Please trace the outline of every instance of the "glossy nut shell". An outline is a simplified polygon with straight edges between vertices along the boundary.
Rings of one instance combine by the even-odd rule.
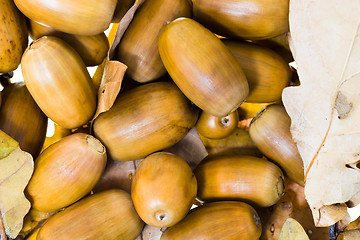
[[[200,163],[194,171],[198,182],[198,199],[205,201],[236,200],[244,201],[255,204],[262,207],[267,207],[273,205],[280,199],[284,192],[284,177],[282,171],[274,164],[264,159],[251,156],[241,155],[216,155],[208,157]]]
[[[197,184],[196,179],[191,169],[185,160],[171,153],[159,152],[161,153],[155,153],[147,157],[141,162],[136,171],[132,181],[131,194],[137,212],[144,222],[154,227],[169,227],[174,225],[185,217],[191,207],[197,192]]]
[[[2,92],[2,105],[0,109],[0,129],[19,142],[20,148],[24,151],[29,152],[35,158],[39,155],[46,137],[47,125],[48,119],[38,106],[28,91],[24,83],[16,83],[6,86]]]
[[[254,117],[249,130],[250,136],[260,150],[268,157],[277,163],[292,180],[301,185],[304,185],[304,173],[303,162],[297,148],[296,144],[293,142],[290,130],[291,119],[287,114],[285,108],[281,105],[269,105],[262,110]]]
[[[105,0],[101,1],[95,0],[79,0],[75,1],[71,0],[15,0],[14,2],[20,11],[30,19],[35,21],[40,22],[52,27],[57,30],[72,34],[83,35],[95,35],[104,32],[109,26],[117,4],[117,0]]]
[[[0,0],[0,17],[1,21],[0,28],[0,73],[5,73],[10,72],[16,69],[20,63],[21,58],[24,51],[28,43],[28,36],[25,18],[22,14],[16,7],[12,0]]]
[[[32,207],[43,212],[54,212],[77,201],[86,195],[93,188],[100,178],[104,170],[106,163],[106,151],[104,146],[95,138],[90,135],[78,133],[66,137],[53,144],[43,151],[35,161],[35,170],[26,190],[32,204]]]
[[[223,42],[237,59],[245,74],[249,84],[250,93],[245,102],[254,103],[263,103],[280,101],[281,99],[283,89],[289,84],[291,76],[291,72],[288,64],[284,61],[282,57],[270,49],[246,42],[226,40],[223,40]]]
[[[125,33],[119,45],[117,55],[117,59],[128,66],[127,74],[133,79],[139,82],[147,82],[158,78],[165,74],[166,70],[161,60],[158,49],[158,41],[161,29],[169,23],[179,17],[191,17],[192,6],[189,0],[147,0],[136,13],[134,18]]]
[[[197,131],[198,129],[198,133],[207,138],[215,139],[219,139],[224,138],[230,135],[236,130],[238,123],[239,119],[239,115],[237,111],[232,112],[232,113],[227,116],[223,117],[216,117],[209,114],[203,111],[200,115],[199,119],[196,125]]]
[[[75,49],[83,60],[86,66],[93,66],[101,64],[107,54],[109,47],[109,43],[105,33],[101,33],[96,35],[90,36],[85,36],[68,34],[54,29],[48,26],[30,20],[29,26],[29,32],[32,39],[35,40],[44,36],[54,36],[59,38],[63,40],[68,43],[71,47]]]
[[[93,195],[82,200],[69,207],[63,211],[58,213],[49,219],[41,228],[37,238],[39,240],[79,239],[98,240],[133,240],[140,234],[144,224],[137,214],[134,207],[129,194],[122,190],[111,190]]]
[[[216,0],[194,0],[194,5],[193,10],[195,19],[216,33],[223,36],[230,37],[234,37],[248,39],[261,39],[272,38],[288,31],[289,27],[288,17],[289,13],[289,0],[224,0],[220,1]]]
[[[208,203],[193,210],[188,214],[184,220],[172,227],[166,230],[161,237],[161,240],[172,240],[195,239],[218,240],[220,239],[233,240],[239,239],[244,240],[252,240],[259,239],[261,234],[261,224],[259,216],[251,206],[245,203],[232,201],[222,201],[220,202]]]
[[[25,83],[30,93],[38,105],[47,116],[62,127],[72,129],[83,125],[92,118],[96,107],[96,93],[90,76],[85,65],[77,52],[61,39],[52,37],[43,37],[33,42],[25,52],[22,61],[22,71]]]
[[[108,111],[100,115],[95,121],[93,126],[95,135],[98,138],[104,143],[112,159],[116,160],[125,161],[134,160],[143,158],[152,153],[169,147],[181,140],[196,123],[198,115],[197,109],[191,105],[175,84],[166,82],[158,82],[144,85],[131,90],[119,96],[112,108]]]
[[[235,58],[222,42],[212,33],[201,25],[193,20],[186,18],[180,18],[168,24],[162,31],[159,40],[159,49],[160,55],[166,69],[174,81],[185,95],[193,102],[204,111],[212,115],[219,117],[226,116],[238,108],[248,95],[248,84],[245,76],[239,64]]]

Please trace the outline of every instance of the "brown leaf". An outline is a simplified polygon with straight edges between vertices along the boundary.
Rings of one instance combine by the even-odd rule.
[[[110,189],[114,189],[117,188],[122,189],[130,193],[131,187],[131,182],[132,176],[135,172],[136,168],[136,161],[117,161],[111,160],[108,164],[102,176],[99,181],[96,185],[93,190],[95,193]]]
[[[0,156],[6,156],[0,160],[0,217],[6,233],[11,238],[16,238],[22,227],[23,223],[23,219],[31,207],[30,202],[25,197],[23,192],[32,175],[34,166],[32,156],[28,153],[24,152],[18,147],[13,149],[15,145],[12,139],[1,131],[0,130],[1,141],[1,145],[5,146],[0,148]],[[12,148],[11,152],[8,151]]]
[[[118,94],[120,90],[122,82],[127,66],[117,61],[111,61],[106,58],[105,63],[104,71],[103,75],[98,93],[98,103],[96,112],[93,118],[93,120],[97,118],[101,113],[106,111],[110,109],[115,101]]]
[[[160,240],[163,230],[160,228],[156,228],[146,224],[141,234],[142,238],[142,240]]]
[[[311,211],[306,201],[304,193],[304,188],[287,178],[285,178],[285,187],[286,185],[285,193],[281,199],[273,206],[269,208],[263,209],[259,209],[259,214],[262,221],[263,229],[261,240],[278,240],[279,238],[281,229],[283,225],[288,218],[292,218],[296,220],[301,224],[311,240],[317,240],[328,239],[329,228],[316,228],[313,221]]]
[[[141,5],[145,0],[140,0],[132,7],[131,7],[121,20],[118,26],[114,39],[110,48],[105,62],[100,65],[93,80],[94,84],[96,85],[103,68],[101,83],[98,92],[98,104],[95,115],[92,120],[96,119],[101,113],[106,111],[110,109],[115,101],[117,96],[120,91],[121,86],[124,75],[128,66],[116,60],[112,60],[115,54],[115,51],[123,35],[131,22],[136,11]]]
[[[116,161],[112,160],[108,162],[107,166],[101,178],[92,191],[97,192],[115,188],[119,188],[124,190],[130,193],[131,189],[131,184],[132,176],[135,172],[142,159],[134,161]],[[164,150],[164,151],[173,153],[181,157],[188,162],[190,166],[194,169],[201,160],[207,156],[207,152],[195,128],[192,128],[189,132],[185,137],[176,144],[170,148]]]
[[[283,92],[283,102],[292,121],[291,130],[293,138],[297,145],[304,163],[305,175],[305,190],[306,198],[311,208],[316,226],[329,226],[340,220],[347,214],[346,207],[343,203],[351,202],[352,206],[359,204],[360,174],[358,163],[360,152],[360,126],[357,122],[360,117],[360,95],[358,90],[360,86],[360,44],[359,27],[360,1],[346,1],[345,5],[335,0],[303,1],[291,0],[290,5],[290,21],[291,37],[290,46],[296,62],[301,85],[297,87],[286,88]]]
[[[208,155],[208,153],[195,127],[193,127],[184,138],[177,143],[173,146],[169,148],[164,150],[164,151],[172,153],[182,158],[187,161],[193,171],[199,163]]]

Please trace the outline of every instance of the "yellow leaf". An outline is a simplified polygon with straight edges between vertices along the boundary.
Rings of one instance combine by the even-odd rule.
[[[19,145],[18,142],[13,139],[5,133],[4,132],[0,130],[0,159],[1,159],[7,156]]]
[[[284,224],[281,231],[279,238],[279,240],[309,240],[309,239],[306,233],[300,224],[295,220],[291,218],[288,218]]]
[[[18,147],[14,148],[15,145],[13,140],[3,135],[1,144],[8,147],[2,148],[8,152],[12,150],[6,157],[0,160],[0,214],[1,221],[5,229],[5,233],[11,238],[16,238],[22,227],[23,223],[23,219],[31,207],[30,202],[25,197],[23,192],[32,175],[34,166],[32,157],[30,154],[23,151]]]

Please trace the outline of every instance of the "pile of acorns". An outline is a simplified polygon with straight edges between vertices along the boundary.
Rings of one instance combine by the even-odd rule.
[[[118,22],[135,1],[102,0],[0,0],[0,70],[3,86],[0,128],[19,142],[22,149],[32,154],[35,160],[35,170],[25,192],[35,210],[47,213],[58,212],[42,225],[36,239],[41,240],[79,239],[130,240],[139,236],[145,223],[151,226],[165,229],[160,239],[259,239],[262,231],[260,218],[253,207],[268,207],[276,203],[284,193],[284,175],[303,186],[304,173],[301,159],[290,133],[290,120],[281,104],[281,91],[290,84],[292,73],[288,64],[291,54],[285,50],[278,53],[263,45],[271,43],[273,47],[288,31],[289,0],[146,0],[138,10],[117,47],[115,59],[128,66],[121,91],[111,110],[101,114],[91,122],[90,134],[77,132],[54,143],[40,153],[45,139],[48,117],[64,129],[77,129],[91,121],[96,111],[98,87],[93,82],[85,66],[98,66],[108,53],[109,45],[104,32],[112,22]],[[256,146],[267,158],[226,151],[210,154],[192,171],[186,160],[163,150],[176,144],[195,126],[202,139],[225,139],[235,132],[241,119],[239,107],[244,103],[267,103],[267,107],[260,111],[251,121],[249,133]],[[143,159],[132,178],[131,194],[119,189],[108,190],[88,196],[103,174],[106,164],[109,160],[130,161]],[[3,80],[21,64],[24,83],[14,84]],[[190,211],[196,199],[202,205]],[[28,47],[28,32],[34,40]]]

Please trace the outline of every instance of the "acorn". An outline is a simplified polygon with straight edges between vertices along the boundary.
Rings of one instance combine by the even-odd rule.
[[[193,9],[194,19],[198,21],[215,33],[225,37],[249,39],[265,39],[274,37],[289,31],[289,0],[228,0],[224,1],[212,0],[193,0]]]
[[[14,0],[17,7],[22,13],[30,19],[37,22],[43,23],[57,30],[71,34],[82,35],[94,35],[102,33],[109,27],[117,4],[117,0],[105,0],[101,1],[95,0],[79,0],[75,1],[71,0],[53,0],[50,2],[47,0]]]
[[[208,203],[194,209],[180,222],[174,226],[167,229],[161,236],[161,240],[172,240],[195,239],[217,240],[222,239],[231,239],[252,240],[259,239],[262,231],[260,218],[255,210],[249,205],[245,203],[234,201],[222,201],[218,202]]]
[[[280,199],[284,192],[284,176],[280,168],[271,162],[264,159],[251,156],[241,155],[223,155],[210,155],[201,162],[194,171],[198,182],[198,198],[203,201],[235,200],[248,202],[263,207],[268,207],[274,204]]]
[[[186,18],[178,18],[163,28],[159,40],[159,49],[160,55],[166,69],[174,81],[184,94],[197,106],[207,113],[217,117],[223,117],[235,111],[242,103],[248,95],[248,83],[241,67],[235,58],[222,42],[214,34],[198,23],[193,20]]]
[[[284,171],[288,177],[300,185],[304,186],[304,171],[303,162],[299,153],[296,145],[293,141],[290,131],[291,120],[285,109],[282,105],[275,104],[264,107],[254,118],[249,129],[250,136],[260,150],[268,157],[279,165]]]
[[[223,42],[235,57],[244,71],[249,84],[249,95],[246,99],[246,102],[253,103],[263,103],[280,101],[282,96],[282,90],[289,84],[291,77],[291,72],[288,64],[284,61],[282,57],[270,49],[265,47],[259,46],[253,43],[228,40],[223,40]]]
[[[184,218],[190,209],[197,193],[197,184],[196,179],[190,167],[185,160],[173,154],[164,152],[159,152],[146,157],[139,165],[133,177],[131,189],[131,194],[136,210],[143,221],[151,226],[160,228],[172,226]]]
[[[96,104],[96,93],[90,76],[85,65],[77,52],[61,39],[51,36],[45,36],[31,43],[23,55],[21,67],[25,83],[30,93],[38,105],[47,116],[56,123],[65,128],[71,129],[79,127],[91,120],[95,112]]]
[[[215,139],[219,139],[224,138],[231,135],[236,129],[238,124],[239,119],[239,115],[236,109],[235,111],[228,115],[224,117],[216,117],[209,114],[203,111],[200,115],[199,119],[196,124],[196,127],[198,131],[198,133],[207,138]]]
[[[141,159],[154,152],[170,147],[182,139],[196,123],[198,116],[198,112],[175,85],[169,82],[157,82],[143,85],[128,91],[120,95],[110,110],[99,115],[93,125],[95,136],[100,139],[107,149],[109,154],[113,160],[126,161]]]
[[[26,189],[27,194],[31,202],[33,208],[42,212],[54,212],[77,201],[90,192],[100,178],[104,170],[107,160],[105,147],[93,136],[81,133],[77,133],[66,137],[53,144],[44,150],[35,161],[34,173]]]
[[[22,55],[26,48],[28,43],[28,36],[25,18],[22,14],[16,7],[12,0],[0,0],[0,18],[2,23],[0,25],[0,73],[5,73],[10,72],[16,69],[20,63]]]
[[[69,44],[73,48],[74,48],[83,60],[86,66],[93,66],[101,64],[106,56],[109,49],[109,43],[107,38],[104,32],[93,36],[84,36],[68,34],[54,29],[46,25],[30,20],[29,23],[29,32],[32,39],[35,40],[44,36],[54,36],[59,38],[63,40]]]
[[[141,232],[144,224],[136,213],[134,206],[128,193],[122,190],[109,190],[104,192],[98,193],[88,197],[80,201],[51,217],[40,229],[37,240],[81,239],[96,240],[134,240]]]
[[[2,106],[0,109],[0,129],[19,142],[20,147],[22,150],[32,154],[34,160],[39,154],[46,138],[47,124],[48,119],[46,116],[41,110],[31,96],[23,82],[7,85],[2,92]]]
[[[190,0],[149,0],[144,2],[144,3],[136,13],[133,19],[122,38],[117,51],[117,59],[128,66],[127,74],[133,79],[139,82],[148,82],[158,78],[165,74],[166,70],[159,55],[158,44],[159,35],[162,28],[172,21],[179,17],[191,17],[192,11],[192,6]]]
[[[117,3],[117,4],[112,20],[113,23],[119,23],[120,21],[124,16],[129,9],[134,5],[135,1],[136,0],[118,0]]]

